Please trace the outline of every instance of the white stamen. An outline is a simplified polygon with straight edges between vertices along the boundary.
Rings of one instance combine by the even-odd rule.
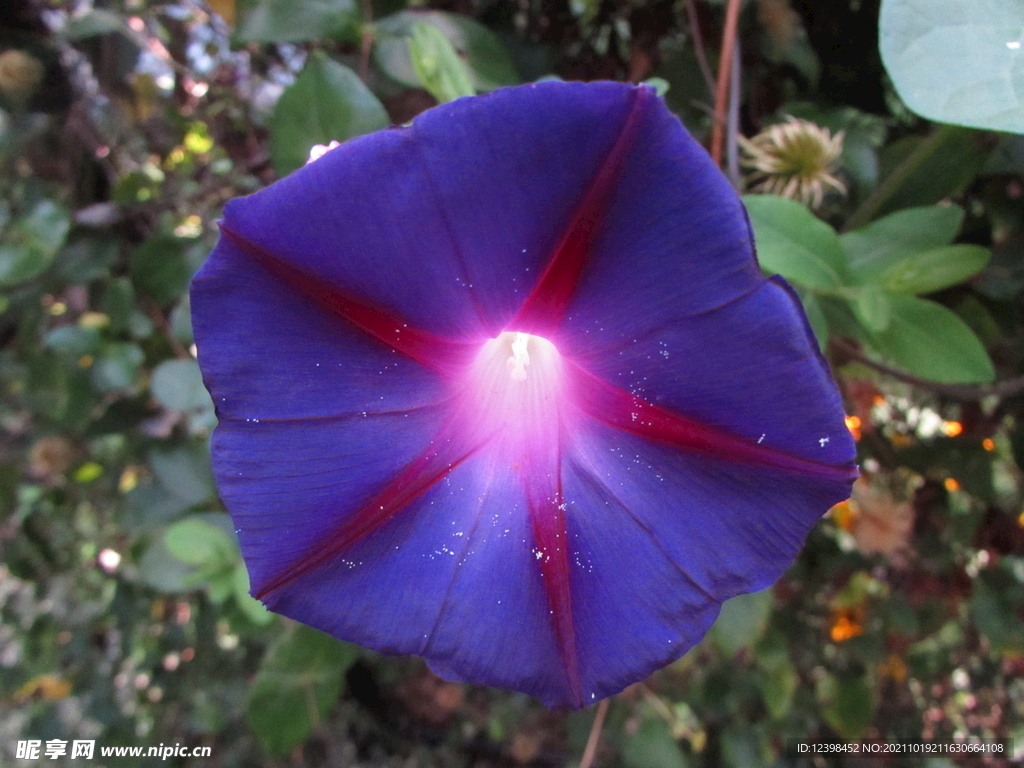
[[[524,382],[527,378],[525,367],[530,364],[529,356],[527,347],[528,345],[529,335],[521,332],[516,332],[515,340],[511,343],[511,347],[513,355],[508,359],[508,363],[512,380],[519,382]]]

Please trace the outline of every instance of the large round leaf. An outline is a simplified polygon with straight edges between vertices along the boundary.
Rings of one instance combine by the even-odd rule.
[[[930,119],[975,127],[1024,133],[1024,6],[1017,0],[886,0],[882,5],[880,17],[880,48],[883,61],[901,97],[911,109]]]

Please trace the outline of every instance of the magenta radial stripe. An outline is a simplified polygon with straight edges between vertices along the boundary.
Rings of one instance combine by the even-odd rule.
[[[854,463],[837,465],[790,456],[772,448],[747,441],[654,405],[599,378],[567,360],[577,405],[586,413],[604,423],[632,434],[712,457],[737,463],[770,468],[800,474],[851,481],[859,475]]]
[[[253,596],[272,604],[272,594],[338,557],[356,542],[378,530],[413,501],[442,479],[453,469],[475,453],[479,446],[470,446],[454,437],[450,428],[446,426],[425,451],[396,476],[375,496],[342,522],[326,540],[317,544],[267,583],[259,585],[254,589]]]
[[[539,564],[547,597],[552,626],[573,707],[583,707],[583,701],[570,580],[570,555],[566,521],[566,506],[561,486],[561,462],[557,459],[549,466],[531,466],[527,467],[526,494],[536,547],[533,553]]]
[[[537,283],[520,308],[510,327],[526,332],[544,335],[557,325],[570,301],[588,259],[592,242],[599,227],[602,215],[612,196],[626,156],[635,139],[643,114],[651,99],[657,99],[650,88],[637,88],[632,92],[630,108],[619,134],[589,186],[568,228],[556,247]]]
[[[340,291],[287,263],[284,259],[233,231],[221,222],[220,227],[223,234],[233,245],[292,287],[323,305],[356,327],[398,352],[441,374],[450,375],[461,369],[476,350],[475,346],[436,336],[413,327],[388,312],[370,307],[343,295]]]

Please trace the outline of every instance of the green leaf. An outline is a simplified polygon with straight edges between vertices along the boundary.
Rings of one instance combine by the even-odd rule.
[[[28,213],[19,219],[4,232],[0,244],[0,286],[14,285],[38,276],[49,267],[66,238],[71,222],[66,209],[50,200],[42,200]]]
[[[181,343],[186,346],[191,345],[194,341],[191,317],[190,299],[188,294],[186,293],[178,304],[170,313],[169,320],[173,336]]]
[[[829,326],[827,317],[818,298],[813,292],[805,290],[798,292],[809,323],[818,343],[819,349],[824,350],[827,345],[829,336]]]
[[[917,253],[902,260],[885,271],[881,278],[881,284],[887,289],[898,293],[917,294],[930,293],[959,283],[974,275],[986,266],[991,255],[988,249],[980,246],[963,244],[947,246]]]
[[[1020,66],[1024,39],[1024,13],[1018,0],[978,0],[966,3],[961,0],[884,0],[879,19],[879,44],[883,62],[900,96],[912,110],[932,120],[1000,131],[1024,132],[1024,67]]]
[[[622,751],[622,760],[627,768],[685,768],[687,764],[686,758],[672,734],[666,721],[659,716],[652,716],[643,720],[637,732],[626,741]]]
[[[143,582],[158,591],[172,593],[189,591],[191,588],[187,583],[192,567],[173,556],[167,548],[164,537],[160,536],[148,547],[139,562],[139,573]]]
[[[196,570],[190,577],[189,581],[192,586],[205,586],[207,596],[215,605],[221,605],[234,594],[233,570],[223,567]]]
[[[887,145],[879,154],[881,181],[879,186],[847,222],[847,227],[855,229],[878,216],[915,206],[931,205],[960,194],[986,163],[993,150],[991,135],[979,131],[952,125],[941,125],[926,136],[911,136]]]
[[[755,648],[755,657],[758,667],[757,682],[762,698],[771,717],[777,720],[783,719],[790,709],[799,683],[799,675],[791,659],[786,633],[776,630],[767,634],[760,640]]]
[[[85,284],[109,276],[111,268],[119,256],[119,242],[112,237],[102,237],[92,234],[83,234],[79,232],[72,236],[62,248],[54,266],[53,272],[56,278],[71,284]]]
[[[94,354],[98,352],[102,341],[99,329],[91,327],[84,327],[76,325],[66,325],[58,327],[46,334],[44,341],[44,346],[70,356],[77,358],[87,354]]]
[[[322,51],[315,51],[310,57],[298,78],[282,95],[275,108],[271,121],[270,154],[278,174],[284,175],[304,165],[314,145],[342,141],[386,127],[390,121],[383,106],[350,69],[330,59]]]
[[[507,51],[501,41],[491,30],[468,17],[437,11],[410,11],[393,14],[382,19],[376,25],[376,39],[373,52],[375,63],[389,76],[407,87],[421,87],[421,83],[413,64],[407,39],[411,37],[416,23],[425,23],[437,29],[451,44],[467,66],[476,91],[489,91],[504,86],[516,84],[520,81]]]
[[[144,361],[144,353],[138,345],[131,343],[111,343],[106,346],[90,368],[90,377],[94,386],[101,392],[134,391],[137,385],[141,367]]]
[[[953,308],[957,315],[965,321],[986,347],[999,342],[1002,332],[1000,326],[993,315],[979,299],[975,294],[969,294]]]
[[[360,15],[356,0],[259,0],[238,26],[234,39],[235,43],[282,43],[329,39],[351,42],[358,41],[359,35]]]
[[[862,736],[874,717],[875,704],[866,680],[861,676],[840,678],[830,675],[824,675],[817,685],[817,697],[823,708],[822,713],[826,721],[847,741],[853,741]]]
[[[163,407],[178,411],[185,411],[212,408],[212,401],[203,383],[198,364],[193,359],[175,359],[162,362],[153,372],[150,385],[153,396]]]
[[[838,236],[829,225],[815,217],[807,208],[789,199],[772,195],[747,195],[742,198],[747,209],[754,232],[759,262],[766,272],[779,274],[796,284],[819,289],[834,289],[844,283],[844,255]]]
[[[71,224],[71,219],[66,209],[62,206],[49,200],[41,200],[32,210],[29,214],[21,219],[15,226],[20,229],[31,242],[32,246],[52,256],[64,243]]]
[[[112,278],[107,284],[103,299],[102,308],[104,312],[110,319],[110,330],[116,333],[120,333],[128,329],[132,313],[135,309],[135,292],[131,282],[126,278]]]
[[[448,39],[435,27],[421,21],[414,24],[408,43],[411,61],[418,77],[425,88],[438,101],[443,103],[465,96],[473,96],[475,92],[468,69]]]
[[[264,748],[273,755],[284,755],[303,742],[325,717],[340,695],[343,675],[358,658],[359,648],[343,643],[321,632],[299,624],[292,624],[286,633],[268,651],[251,689],[246,709],[248,722]]]
[[[244,562],[239,562],[234,569],[232,576],[232,583],[236,602],[239,608],[252,623],[259,625],[265,625],[273,621],[274,615],[258,600],[249,595],[250,583],[247,567]]]
[[[103,472],[102,466],[94,462],[87,462],[77,469],[73,476],[74,482],[85,484],[93,481],[102,476]]]
[[[857,318],[865,328],[872,332],[883,332],[889,327],[891,316],[891,303],[887,294],[875,285],[866,285],[852,292],[851,301],[854,312]]]
[[[132,525],[144,528],[154,524],[158,524],[176,517],[194,505],[190,501],[183,499],[160,485],[154,484],[148,484],[135,487],[125,495],[126,513],[125,519]]]
[[[885,272],[903,259],[921,252],[945,246],[952,242],[962,224],[964,213],[961,207],[950,205],[914,207],[902,210],[875,221],[862,228],[840,235],[850,274],[856,284],[878,283]]]
[[[83,14],[75,14],[71,16],[64,31],[64,36],[71,40],[78,40],[99,35],[104,35],[119,32],[127,32],[125,20],[121,15],[111,11],[94,8]]]
[[[952,311],[937,303],[913,297],[893,294],[889,296],[891,316],[889,325],[884,332],[872,333],[870,337],[873,348],[895,365],[914,375],[942,382],[957,383],[991,382],[994,378],[994,367],[984,347],[967,325]]]
[[[770,716],[776,720],[781,720],[787,715],[791,707],[799,682],[799,678],[794,666],[787,660],[785,664],[780,664],[758,677],[758,684],[761,695]]]
[[[761,768],[766,765],[765,754],[765,744],[761,729],[748,723],[735,722],[722,730],[720,738],[722,749],[722,765],[735,766],[741,766],[745,768]]]
[[[725,655],[731,656],[753,644],[764,631],[772,608],[773,596],[772,588],[768,588],[759,592],[735,596],[723,603],[721,611],[712,629],[714,640]]]
[[[158,233],[148,239],[136,249],[132,259],[131,270],[132,279],[137,289],[155,299],[161,306],[165,306],[179,299],[187,290],[193,271],[186,254],[185,241],[175,236],[163,233]]]
[[[195,566],[221,565],[227,563],[233,564],[238,554],[237,545],[221,528],[201,519],[190,518],[178,522],[167,529],[164,535],[164,542],[169,552],[180,561]]]
[[[971,615],[977,628],[989,641],[995,649],[1010,652],[1020,652],[1024,647],[1019,616],[1019,607],[1011,597],[1015,587],[1011,584],[998,584],[998,571],[995,576],[975,580],[970,603]]]
[[[668,81],[660,77],[650,77],[643,81],[642,84],[651,87],[655,90],[657,96],[664,98],[670,89],[670,85]]]
[[[149,467],[164,488],[190,506],[194,506],[213,500],[216,496],[209,455],[205,447],[197,442],[192,445],[169,448],[154,449],[149,455]]]

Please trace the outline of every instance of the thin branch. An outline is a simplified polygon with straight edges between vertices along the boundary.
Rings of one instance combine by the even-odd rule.
[[[734,43],[734,54],[729,98],[728,103],[726,142],[726,174],[735,189],[741,190],[742,184],[739,167],[738,137],[739,133],[739,118],[741,95],[741,70],[740,47],[738,40]]]
[[[170,323],[159,305],[153,300],[146,298],[141,303],[144,312],[162,334],[177,358],[182,359],[192,359],[191,354],[174,335]]]
[[[856,229],[869,223],[912,175],[935,153],[939,150],[952,133],[956,131],[956,127],[949,125],[938,125],[928,136],[924,137],[910,153],[898,164],[864,200],[844,224],[842,232]]]
[[[854,344],[842,339],[832,338],[830,343],[835,349],[860,363],[900,381],[947,396],[969,401],[979,400],[989,396],[1010,397],[1024,392],[1024,376],[1008,379],[986,385],[978,385],[946,383],[918,377],[870,358],[863,354]]]
[[[685,0],[689,27],[698,64],[706,83],[709,95],[715,93],[715,80],[707,59],[703,38],[699,22],[699,18],[694,0]]]
[[[640,682],[637,686],[649,703],[662,718],[667,722],[670,727],[674,728],[676,724],[676,717],[659,696],[655,694],[645,682]]]
[[[598,705],[596,714],[579,767],[580,768],[591,768],[596,752],[608,707],[609,699],[605,698],[600,701]]]
[[[373,40],[373,12],[371,0],[360,0],[363,26],[360,35],[360,53],[358,63],[358,75],[361,81],[366,82],[369,72],[369,63]]]
[[[715,164],[721,167],[727,117],[729,90],[731,71],[734,61],[734,52],[741,6],[741,0],[728,0],[725,23],[723,34],[715,98],[714,119],[710,153]]]

